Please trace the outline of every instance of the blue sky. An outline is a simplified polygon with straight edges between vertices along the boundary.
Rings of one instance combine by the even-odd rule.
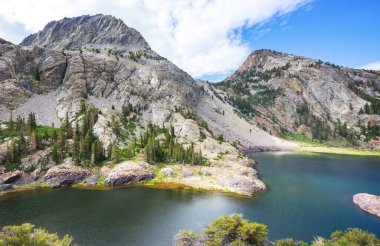
[[[361,67],[376,61],[380,61],[380,0],[366,0],[362,1],[346,0],[315,0],[309,5],[287,15],[273,18],[265,24],[259,27],[255,26],[243,31],[243,40],[248,43],[251,50],[262,49],[270,49],[297,55],[320,59],[324,61],[328,61],[340,65],[350,67]],[[216,74],[214,75],[204,76],[203,79],[214,80],[219,80],[225,78],[226,74]]]
[[[238,0],[107,0],[88,0],[84,1],[72,0],[0,0],[0,37],[17,44],[25,37],[42,29],[48,22],[68,17],[99,13],[112,15],[123,20],[127,25],[136,29],[143,35],[153,49],[196,78],[212,81],[220,81],[235,71],[245,60],[250,53],[257,49],[271,49],[283,52],[310,57],[349,67],[363,67],[380,70],[380,0]]]

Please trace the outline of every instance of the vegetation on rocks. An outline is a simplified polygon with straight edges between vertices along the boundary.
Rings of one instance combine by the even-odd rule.
[[[170,130],[166,128],[162,128],[149,124],[147,132],[142,136],[140,141],[144,144],[145,155],[147,163],[178,163],[185,164],[183,163],[198,165],[202,165],[206,163],[205,159],[202,155],[202,151],[196,151],[192,142],[187,148],[183,144],[176,142],[174,131],[174,127],[171,127]],[[163,134],[164,136],[162,140],[158,139],[158,134]]]

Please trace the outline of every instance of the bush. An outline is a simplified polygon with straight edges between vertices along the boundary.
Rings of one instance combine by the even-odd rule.
[[[48,233],[45,229],[41,228],[37,228],[33,225],[28,223],[24,223],[26,224],[11,226],[4,226],[0,232],[0,245],[19,245],[32,246],[36,245],[41,246],[67,246],[72,245],[73,238],[66,234],[62,239],[55,233]]]
[[[174,238],[177,246],[191,246],[195,245],[216,246],[239,245],[243,246],[247,245],[262,246],[268,246],[272,245],[277,246],[315,246],[319,245],[324,246],[375,246],[380,245],[380,241],[375,234],[369,233],[357,228],[350,228],[345,231],[335,231],[330,235],[330,239],[326,239],[322,237],[316,237],[314,241],[309,243],[292,239],[292,238],[281,239],[271,243],[268,239],[268,231],[266,225],[255,222],[251,222],[243,218],[242,214],[234,214],[229,216],[224,215],[213,222],[201,233],[197,234],[191,231],[181,230],[179,232]]]

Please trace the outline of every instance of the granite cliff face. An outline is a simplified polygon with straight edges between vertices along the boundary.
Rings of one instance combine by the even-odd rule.
[[[343,139],[353,138],[357,143],[365,139],[359,135],[366,135],[361,132],[363,127],[379,127],[378,121],[380,110],[380,73],[375,71],[368,71],[341,67],[318,60],[267,50],[260,50],[252,53],[238,70],[224,81],[215,86],[220,90],[218,94],[221,99],[233,105],[244,116],[251,119],[268,132],[279,136],[282,130],[306,135],[320,140]],[[343,135],[338,132],[338,128],[343,131]]]
[[[72,18],[65,18],[59,21],[53,21],[47,24],[43,30],[35,34],[30,35],[22,41],[20,45],[25,46],[36,45],[48,49],[63,50],[88,47],[92,47],[101,48],[111,46],[120,48],[126,51],[130,51],[151,50],[148,44],[138,31],[125,25],[123,21],[112,16],[97,14],[99,15],[89,16],[89,15]]]
[[[131,104],[134,109],[140,113],[135,118],[140,118],[142,123],[150,122],[161,125],[169,120],[171,112],[176,110],[190,113],[192,107],[198,99],[200,94],[200,89],[192,78],[169,61],[161,57],[151,50],[142,36],[135,30],[126,26],[122,21],[110,16],[97,15],[68,18],[50,23],[40,32],[27,37],[19,46],[6,42],[1,43],[0,78],[1,82],[0,105],[2,109],[2,120],[9,119],[9,109],[13,107],[15,115],[28,113],[34,109],[39,109],[38,105],[46,105],[43,112],[37,114],[37,119],[44,124],[57,123],[68,113],[71,120],[80,108],[80,104],[83,100],[88,106],[100,108],[106,117],[106,121],[119,114],[123,105]]]

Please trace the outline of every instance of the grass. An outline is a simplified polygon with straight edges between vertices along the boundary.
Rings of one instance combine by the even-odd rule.
[[[347,147],[338,147],[334,146],[330,143],[317,141],[309,138],[308,136],[301,134],[294,133],[288,132],[282,132],[282,137],[287,140],[292,141],[298,144],[302,147],[295,152],[310,153],[324,153],[337,154],[346,155],[369,156],[380,156],[380,151],[373,151],[353,148]]]
[[[307,136],[303,134],[299,134],[290,132],[285,132],[284,130],[281,134],[282,137],[287,140],[295,142],[301,146],[304,147],[331,147],[331,145],[329,143],[317,141],[318,140],[311,139]]]
[[[326,153],[333,154],[348,155],[367,156],[380,156],[380,151],[374,151],[359,149],[350,148],[338,147],[301,147],[300,149],[296,150],[296,152],[309,153]]]

